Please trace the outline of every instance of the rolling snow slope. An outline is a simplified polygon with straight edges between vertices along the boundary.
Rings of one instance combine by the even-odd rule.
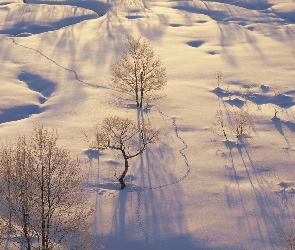
[[[58,129],[60,135],[59,144],[80,157],[86,178],[85,187],[95,208],[93,233],[99,238],[106,239],[106,249],[196,250],[260,250],[283,249],[279,234],[289,232],[294,226],[293,190],[295,173],[294,165],[295,115],[294,99],[295,95],[295,37],[295,0],[226,0],[222,1],[118,0],[49,1],[27,0],[28,5],[16,0],[6,1],[0,0],[1,83],[0,88],[0,133],[1,141],[11,140],[30,131],[33,125],[41,124]],[[115,92],[110,86],[110,64],[116,60],[124,48],[123,34],[146,37],[163,61],[167,71],[167,85],[164,90],[165,98],[155,103],[142,113],[128,105],[118,105],[114,99]],[[160,129],[161,137],[157,144],[149,146],[144,154],[132,160],[126,189],[121,191],[113,172],[120,170],[123,163],[121,157],[112,151],[105,151],[99,154],[88,149],[83,132],[90,134],[94,123],[101,121],[110,114],[123,116],[138,120],[143,115],[145,120]],[[251,135],[243,138],[242,143],[238,146],[233,132],[229,134],[229,141],[212,132],[216,110],[222,110],[229,124],[233,124],[233,111],[245,107],[253,114]],[[222,73],[221,83],[217,89],[216,71]],[[273,119],[275,108],[279,110],[277,119]]]

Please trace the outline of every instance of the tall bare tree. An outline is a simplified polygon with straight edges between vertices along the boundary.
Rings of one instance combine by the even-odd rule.
[[[0,171],[2,195],[2,202],[3,208],[1,216],[7,220],[4,220],[7,235],[12,234],[11,240],[28,250],[32,249],[33,238],[37,236],[37,232],[30,229],[30,215],[33,211],[35,202],[33,196],[33,194],[37,187],[31,179],[33,172],[32,163],[33,163],[24,137],[20,137],[14,145],[10,145],[2,146],[0,153]]]
[[[83,177],[80,173],[79,160],[71,158],[68,151],[57,146],[57,142],[58,136],[56,131],[51,131],[40,126],[41,127],[35,127],[29,138],[21,137],[12,146],[4,145],[0,150],[1,159],[0,162],[0,181],[2,189],[2,198],[0,202],[8,209],[0,211],[2,217],[6,217],[6,226],[7,230],[11,235],[10,239],[16,245],[28,250],[35,249],[45,250],[62,249],[84,249],[90,247],[91,239],[89,232],[91,226],[90,219],[91,221],[92,210],[86,208],[85,194],[82,188]]]
[[[133,100],[135,99],[136,104],[138,108],[143,108],[144,102],[148,103],[152,100],[162,97],[154,92],[163,89],[166,83],[166,72],[162,62],[159,58],[155,57],[155,53],[148,40],[140,37],[138,39],[128,35],[124,38],[126,49],[115,63],[111,64],[111,71],[112,75],[111,82],[111,86],[123,92],[128,95],[132,96]]]
[[[155,143],[157,141],[159,132],[153,128],[147,126],[138,128],[135,122],[128,118],[123,118],[116,116],[112,116],[104,119],[101,125],[101,135],[95,138],[100,138],[100,147],[104,148],[108,148],[120,151],[123,157],[124,161],[124,170],[118,180],[121,185],[121,189],[124,189],[126,185],[124,179],[128,171],[129,167],[129,159],[137,156],[141,154],[145,151],[147,145],[151,143]],[[140,140],[138,140],[138,133],[140,136]],[[101,143],[104,142],[104,144]]]

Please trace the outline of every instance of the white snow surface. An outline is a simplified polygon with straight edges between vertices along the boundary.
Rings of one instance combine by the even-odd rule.
[[[226,0],[222,1],[176,0],[61,0],[57,1],[27,0],[27,4],[17,0],[0,0],[0,11],[1,80],[0,89],[0,142],[14,140],[17,136],[28,134],[34,125],[42,125],[58,129],[59,135],[59,145],[69,150],[73,156],[79,156],[85,179],[85,189],[94,208],[93,232],[97,238],[106,240],[106,249],[117,250],[180,250],[259,250],[284,249],[279,237],[293,229],[294,223],[295,149],[295,56],[295,0]],[[166,67],[168,81],[163,91],[165,98],[152,104],[143,113],[145,121],[159,129],[161,133],[159,143],[149,146],[144,154],[132,160],[128,174],[126,189],[121,190],[113,172],[121,173],[123,162],[121,156],[115,152],[106,150],[99,154],[89,149],[83,131],[90,135],[94,124],[111,115],[140,119],[141,113],[131,105],[116,104],[117,92],[110,88],[110,64],[117,59],[124,48],[122,37],[126,34],[147,38]],[[229,123],[233,120],[233,110],[239,110],[243,105],[253,114],[252,131],[238,146],[233,132],[229,134],[229,140],[212,132],[216,111],[221,109]],[[217,89],[216,71],[222,73],[221,83]],[[276,108],[279,112],[276,119],[272,119]]]

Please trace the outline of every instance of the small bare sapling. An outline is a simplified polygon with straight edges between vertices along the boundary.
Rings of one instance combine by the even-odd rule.
[[[227,127],[223,114],[222,110],[217,110],[215,116],[215,122],[213,123],[214,127],[213,131],[214,133],[223,135],[228,142],[228,139],[226,131]]]
[[[235,121],[234,127],[235,133],[237,140],[239,140],[242,136],[246,135],[250,135],[250,134],[252,127],[251,122],[252,116],[248,111],[244,109],[241,109],[237,111],[234,111],[234,123]],[[238,141],[237,142],[238,145]]]
[[[277,113],[279,112],[277,108],[275,108],[274,111],[275,115],[274,113],[274,118],[277,118]]]
[[[218,72],[215,72],[216,86],[214,86],[215,89],[220,87],[220,84],[222,80],[222,72],[220,71],[216,71]]]

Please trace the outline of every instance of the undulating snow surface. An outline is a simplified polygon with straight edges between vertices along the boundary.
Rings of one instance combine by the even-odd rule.
[[[295,140],[295,57],[295,0],[226,0],[222,1],[116,0],[73,0],[57,1],[27,0],[28,5],[16,0],[0,0],[0,11],[1,80],[0,89],[0,135],[2,143],[28,133],[35,124],[58,129],[60,146],[69,149],[74,156],[78,154],[86,177],[85,186],[95,210],[93,231],[97,238],[106,240],[106,249],[117,250],[141,249],[160,250],[259,250],[284,249],[279,239],[282,234],[290,232],[294,224],[294,214]],[[168,83],[163,92],[165,99],[154,103],[143,113],[144,119],[162,132],[159,142],[148,147],[144,154],[132,160],[125,190],[120,190],[114,172],[120,173],[123,163],[121,156],[112,151],[105,151],[99,154],[89,149],[83,131],[90,136],[93,125],[109,115],[118,115],[136,120],[141,118],[141,113],[130,105],[118,105],[115,98],[116,92],[110,88],[110,64],[116,60],[124,48],[122,39],[125,34],[146,37],[166,66]],[[221,109],[230,127],[234,120],[234,110],[247,109],[252,115],[252,132],[237,145],[234,131],[228,134],[229,141],[213,132],[216,111]],[[216,75],[221,76],[218,88]],[[272,117],[278,109],[277,118]]]

